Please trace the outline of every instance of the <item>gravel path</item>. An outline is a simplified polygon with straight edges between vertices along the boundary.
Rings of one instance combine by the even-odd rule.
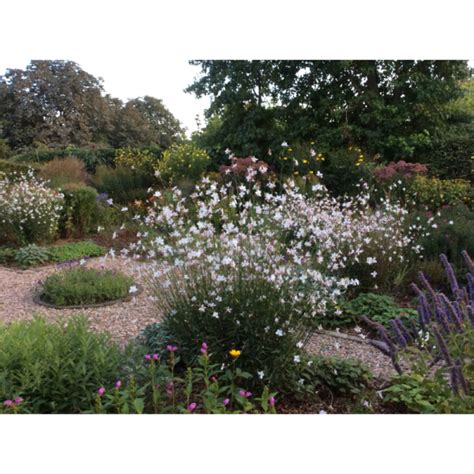
[[[107,330],[119,343],[124,343],[129,339],[137,336],[146,325],[158,321],[159,317],[150,300],[145,287],[143,292],[129,302],[122,302],[109,306],[99,308],[77,309],[53,309],[38,305],[33,302],[33,294],[40,281],[57,269],[56,265],[51,265],[27,270],[23,270],[0,267],[0,321],[7,322],[30,319],[35,315],[42,315],[51,320],[68,318],[74,315],[81,314],[85,315],[88,319],[92,328],[96,330]],[[317,333],[312,338],[306,348],[309,352],[326,356],[338,356],[342,358],[355,358],[364,363],[376,377],[387,379],[394,373],[390,360],[377,350],[365,343]],[[119,259],[108,259],[96,258],[88,260],[86,265],[92,267],[99,267],[103,264],[108,268],[113,268],[133,276],[136,283],[142,283],[136,267],[131,267],[129,263]]]
[[[120,302],[116,304],[98,308],[76,309],[53,309],[38,305],[33,302],[33,294],[40,281],[58,269],[55,265],[51,265],[32,269],[23,270],[0,267],[0,321],[6,322],[29,319],[40,314],[51,320],[68,318],[74,315],[81,314],[87,317],[92,328],[96,330],[105,330],[111,333],[113,338],[122,343],[140,333],[141,329],[159,319],[145,290],[139,295],[128,302]],[[108,268],[119,270],[134,277],[136,283],[140,283],[140,279],[135,269],[120,259],[111,259],[95,258],[87,261],[86,266],[99,268],[103,263]]]

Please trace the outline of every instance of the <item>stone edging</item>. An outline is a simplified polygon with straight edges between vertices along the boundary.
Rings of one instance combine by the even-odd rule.
[[[141,286],[137,284],[134,285],[137,287],[137,292],[124,298],[114,300],[101,303],[92,304],[78,305],[60,306],[45,302],[46,301],[41,300],[42,295],[41,291],[37,291],[33,296],[33,302],[39,305],[55,309],[80,309],[97,308],[109,306],[122,302],[130,302],[134,298],[141,294],[143,290]]]

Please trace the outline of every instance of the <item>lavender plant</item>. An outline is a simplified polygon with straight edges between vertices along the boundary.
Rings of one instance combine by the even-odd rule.
[[[453,397],[453,404],[463,411],[467,407],[474,408],[472,393],[474,378],[474,264],[465,250],[463,256],[468,268],[467,283],[464,287],[460,285],[450,263],[444,254],[440,258],[451,287],[451,298],[433,288],[423,273],[419,275],[421,287],[412,283],[412,287],[418,296],[418,324],[408,324],[397,318],[390,322],[390,331],[365,317],[365,321],[378,329],[380,340],[372,341],[372,345],[390,357],[399,376],[395,383],[407,384],[405,391],[416,381],[425,384],[422,391],[443,393],[441,400],[445,409],[451,411],[453,407],[445,406],[446,398]],[[406,395],[401,395],[400,387],[388,388],[389,399],[394,400],[406,399]],[[450,389],[451,394],[446,394],[445,387]],[[459,405],[459,400],[463,400],[464,408]],[[392,395],[400,391],[400,397]]]

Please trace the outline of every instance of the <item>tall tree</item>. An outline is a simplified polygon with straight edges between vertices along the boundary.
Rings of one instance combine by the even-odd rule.
[[[207,115],[219,114],[221,118],[221,130],[218,135],[213,127],[213,136],[219,136],[220,142],[241,140],[238,148],[262,154],[267,146],[281,139],[292,141],[316,140],[332,148],[354,143],[363,147],[370,153],[380,153],[388,159],[415,156],[417,152],[430,146],[434,137],[446,124],[446,105],[462,93],[458,83],[469,76],[467,61],[342,61],[303,61],[194,61],[190,63],[200,66],[202,74],[187,90],[199,96],[210,94],[212,101]],[[259,137],[259,143],[245,138],[248,130],[253,130]],[[267,118],[264,127],[258,122],[263,115]]]
[[[3,119],[2,134],[13,148],[30,147],[36,142],[52,145],[66,145],[70,144],[83,145],[104,140],[107,134],[107,104],[102,94],[103,90],[101,81],[81,69],[76,63],[68,61],[33,60],[25,70],[9,69],[4,76],[0,76],[0,109]]]

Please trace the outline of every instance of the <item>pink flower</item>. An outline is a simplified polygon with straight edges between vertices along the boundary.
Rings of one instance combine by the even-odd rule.
[[[230,403],[230,399],[226,399],[223,401],[223,405],[226,406]]]
[[[166,349],[170,352],[172,353],[178,350],[177,346],[173,345],[167,345]]]
[[[274,407],[276,402],[276,400],[273,396],[269,398],[269,403],[270,407]]]
[[[104,387],[100,387],[97,392],[100,397],[102,397],[105,393],[106,391]]]
[[[147,354],[144,356],[145,360],[151,360],[152,356],[149,354]]]
[[[15,405],[16,404],[12,401],[14,400],[5,400],[3,403],[4,406],[7,407],[11,407]]]
[[[208,346],[206,342],[203,342],[201,346],[200,352],[203,354],[207,354],[207,352]]]
[[[154,355],[152,356],[154,360],[159,360],[160,356],[161,355],[154,353],[156,354],[152,354]]]
[[[193,402],[188,405],[187,410],[192,413],[195,409],[196,409],[197,405],[195,402]]]
[[[115,389],[117,389],[117,390],[121,388],[122,384],[122,381],[121,380],[117,380],[115,384]]]
[[[245,398],[248,398],[252,396],[252,393],[248,391],[242,390],[240,390],[239,393],[239,395]]]
[[[19,397],[16,397],[14,401],[16,405],[20,405],[24,400],[22,397],[18,396]]]

